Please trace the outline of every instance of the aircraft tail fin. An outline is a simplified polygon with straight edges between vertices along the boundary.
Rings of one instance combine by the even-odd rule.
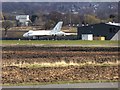
[[[57,32],[61,31],[62,26],[63,22],[64,21],[59,21],[55,27],[53,28],[52,32],[56,33]]]

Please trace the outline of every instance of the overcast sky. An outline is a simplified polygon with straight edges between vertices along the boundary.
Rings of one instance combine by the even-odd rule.
[[[120,0],[0,0],[0,1],[5,2],[119,2]]]

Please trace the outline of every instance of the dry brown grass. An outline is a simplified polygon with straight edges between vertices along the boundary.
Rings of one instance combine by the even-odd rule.
[[[78,63],[71,61],[68,63],[67,63],[64,61],[61,61],[57,62],[50,63],[46,62],[42,62],[38,63],[40,62],[35,62],[31,64],[26,62],[22,62],[16,63],[13,62],[12,64],[4,64],[3,67],[10,66],[24,67],[29,67],[33,68],[40,67],[61,67],[74,66],[91,66],[89,65],[94,66],[118,66],[120,63],[120,61],[114,62],[110,62],[98,63],[90,61],[85,63]]]

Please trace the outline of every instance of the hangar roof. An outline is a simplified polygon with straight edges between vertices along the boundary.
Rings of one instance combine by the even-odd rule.
[[[90,26],[103,24],[116,26],[119,27],[120,27],[120,23],[109,22],[107,23],[100,23],[87,25],[83,26],[78,26],[81,27],[86,27]]]
[[[113,22],[107,22],[109,23],[105,23],[111,25],[120,26],[120,23],[113,23],[115,22],[111,23]]]

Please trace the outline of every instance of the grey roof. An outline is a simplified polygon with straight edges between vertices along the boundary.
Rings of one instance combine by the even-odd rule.
[[[99,23],[87,25],[83,26],[78,26],[81,27],[85,27],[97,25],[102,24],[111,25],[115,26],[120,27],[120,23],[114,23],[111,22],[107,23]]]
[[[109,23],[105,23],[111,25],[120,26],[120,23],[113,23],[115,22],[111,23],[113,22],[107,22]]]

